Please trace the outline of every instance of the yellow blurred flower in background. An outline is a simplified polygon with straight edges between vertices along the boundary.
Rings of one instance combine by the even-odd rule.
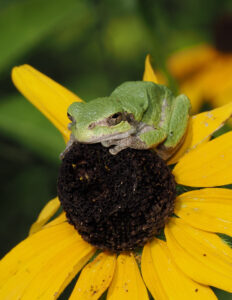
[[[172,76],[177,79],[180,88],[180,92],[186,94],[191,100],[193,113],[198,112],[204,102],[208,102],[212,107],[218,107],[231,101],[232,97],[232,53],[224,53],[215,49],[214,47],[206,44],[203,44],[184,49],[175,53],[168,59],[167,66]]]

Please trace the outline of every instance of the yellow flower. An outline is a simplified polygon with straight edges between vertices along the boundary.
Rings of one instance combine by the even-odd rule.
[[[177,163],[173,169],[173,173],[178,184],[201,188],[181,194],[176,198],[175,207],[175,213],[178,218],[172,216],[165,228],[166,242],[155,237],[144,246],[141,261],[141,273],[133,253],[122,252],[118,255],[107,252],[101,252],[89,263],[97,249],[83,240],[74,228],[67,222],[64,212],[53,220],[48,222],[60,206],[57,198],[50,201],[42,211],[37,220],[32,226],[30,236],[23,241],[8,253],[0,262],[0,299],[19,299],[23,300],[40,299],[56,299],[80,270],[80,275],[69,299],[98,299],[108,288],[107,299],[114,299],[149,300],[147,288],[156,300],[173,299],[218,299],[209,286],[213,286],[232,293],[232,249],[222,241],[216,233],[231,235],[232,229],[232,190],[224,188],[215,188],[232,183],[232,131],[209,141],[209,137],[232,115],[232,102],[220,108],[191,117],[185,143],[169,164]],[[78,97],[28,65],[24,65],[13,69],[13,81],[22,94],[47,116],[60,131],[67,142],[69,137],[67,111],[67,107],[74,101],[82,101]],[[156,82],[156,78],[148,56],[145,63],[144,80]]]
[[[232,97],[232,78],[231,74],[232,64],[232,52],[224,53],[217,50],[212,46],[205,44],[201,44],[196,46],[184,49],[175,53],[168,59],[167,66],[174,78],[176,78],[180,86],[180,91],[185,94],[191,99],[192,107],[192,111],[196,113],[204,102],[209,102],[213,107],[218,107],[231,101]]]

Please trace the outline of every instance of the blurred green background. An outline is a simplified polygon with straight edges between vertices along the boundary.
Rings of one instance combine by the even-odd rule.
[[[155,66],[168,75],[165,64],[167,58],[172,52],[181,48],[203,42],[213,43],[213,25],[218,17],[232,10],[232,0],[226,0],[117,0],[98,1],[82,0],[0,0],[0,109],[1,209],[0,223],[1,243],[0,251],[1,257],[21,240],[26,237],[29,227],[47,201],[56,195],[56,182],[59,165],[59,154],[65,146],[60,134],[40,113],[17,92],[11,81],[10,74],[13,66],[28,63],[72,90],[85,100],[109,94],[117,85],[126,80],[141,80],[144,68],[144,60],[147,53],[151,53],[155,62]],[[218,291],[219,299],[232,299],[232,295]],[[174,80],[170,78],[172,87],[177,88]]]

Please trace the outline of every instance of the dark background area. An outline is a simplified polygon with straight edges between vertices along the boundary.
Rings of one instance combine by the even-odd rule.
[[[156,67],[164,72],[169,77],[172,88],[179,89],[174,79],[167,72],[165,61],[174,51],[200,43],[214,43],[213,27],[217,19],[224,14],[232,11],[232,2],[228,0],[155,0],[120,0],[116,1],[64,0],[0,0],[0,159],[1,201],[0,230],[1,238],[0,251],[1,257],[27,235],[30,225],[48,200],[56,196],[56,183],[59,166],[59,154],[65,146],[60,133],[35,108],[20,95],[11,82],[10,74],[13,66],[28,63],[70,89],[85,100],[107,95],[118,85],[124,81],[142,79],[146,54],[151,53]],[[231,294],[219,292],[221,299],[232,299]]]

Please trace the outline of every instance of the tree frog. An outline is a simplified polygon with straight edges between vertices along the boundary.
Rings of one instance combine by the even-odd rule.
[[[97,98],[87,103],[81,102],[75,102],[70,105],[68,109],[68,116],[72,123],[68,124],[71,131],[71,136],[66,149],[63,154],[66,152],[74,141],[90,144],[95,143],[100,143],[105,147],[110,147],[109,152],[114,155],[127,148],[140,149],[154,149],[160,157],[166,160],[174,154],[183,141],[188,124],[190,105],[189,99],[184,95],[174,96],[172,92],[166,87],[152,82],[139,81],[133,82],[125,82],[116,88],[109,97]]]

